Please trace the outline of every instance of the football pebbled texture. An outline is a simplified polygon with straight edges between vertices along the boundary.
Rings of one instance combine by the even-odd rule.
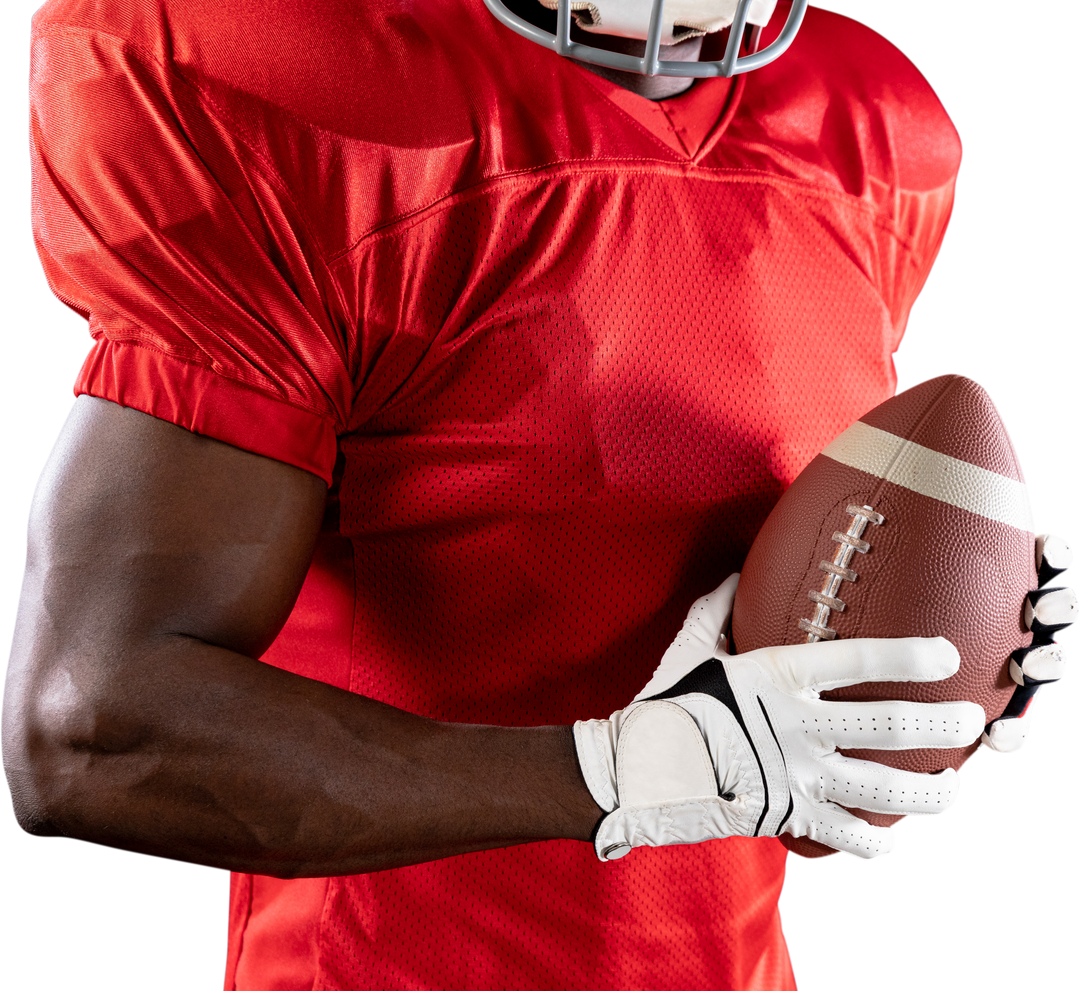
[[[1034,538],[1023,477],[1005,427],[987,393],[972,380],[950,375],[927,381],[877,406],[825,448],[794,481],[767,518],[746,559],[733,607],[732,650],[739,652],[818,639],[869,637],[944,636],[957,647],[962,661],[958,674],[942,682],[864,684],[822,693],[822,698],[867,701],[895,699],[929,702],[968,700],[983,706],[988,722],[1000,716],[1016,687],[1007,670],[1011,652],[1032,642],[1022,620],[1025,595],[1036,586]],[[844,750],[845,755],[924,773],[960,767],[979,745],[959,749],[892,751]],[[784,837],[785,846],[808,857],[833,852],[811,840]],[[890,825],[901,817],[850,810],[876,825]]]

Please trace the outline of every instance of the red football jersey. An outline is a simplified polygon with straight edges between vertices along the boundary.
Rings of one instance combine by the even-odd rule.
[[[51,0],[34,19],[35,226],[42,259],[57,296],[89,318],[94,343],[76,388],[318,474],[333,485],[324,535],[295,611],[265,661],[437,719],[519,725],[566,723],[621,708],[646,681],[694,599],[737,568],[780,491],[831,438],[895,389],[891,358],[945,229],[960,152],[955,132],[927,83],[893,47],[859,24],[814,9],[787,55],[738,81],[705,80],[677,99],[652,104],[507,31],[475,0],[350,0],[273,4],[261,0]],[[227,988],[282,991],[411,988],[785,989],[793,986],[777,910],[785,853],[776,840],[730,840],[646,850],[602,866],[587,843],[554,842],[468,855],[367,876],[297,881],[234,877]]]

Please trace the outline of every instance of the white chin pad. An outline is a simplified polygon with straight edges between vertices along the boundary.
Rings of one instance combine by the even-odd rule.
[[[589,32],[643,40],[647,40],[653,5],[652,0],[571,0],[571,10],[578,27]],[[665,0],[661,44],[671,45],[696,36],[721,31],[732,23],[739,0]],[[764,26],[769,22],[776,5],[776,0],[752,0],[747,19],[749,24]],[[546,7],[556,11],[559,0],[539,0]]]

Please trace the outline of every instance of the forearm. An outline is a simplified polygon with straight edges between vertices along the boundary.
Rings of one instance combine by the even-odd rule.
[[[31,833],[56,833],[179,859],[278,876],[331,875],[376,870],[484,848],[558,837],[587,838],[599,814],[580,776],[569,728],[472,727],[436,723],[258,662],[289,616],[309,566],[325,508],[326,484],[303,470],[197,435],[144,414],[85,396],[78,399],[42,477],[31,517],[28,562],[4,701],[4,760],[19,820]]]
[[[112,674],[95,685],[73,683],[67,698],[26,691],[27,686],[9,683],[5,749],[9,778],[21,821],[35,832],[58,833],[128,849],[231,869],[280,876],[325,876],[378,870],[482,849],[553,838],[586,839],[600,813],[581,779],[569,727],[510,728],[439,723],[266,665],[237,653],[187,638],[173,637],[146,649],[148,656],[95,666]],[[123,677],[122,669],[131,665],[158,675]],[[10,711],[21,702],[38,708],[34,715]]]

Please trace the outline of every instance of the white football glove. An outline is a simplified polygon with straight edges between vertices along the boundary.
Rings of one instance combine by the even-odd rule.
[[[733,836],[805,836],[836,849],[871,858],[891,849],[892,831],[866,823],[840,806],[892,814],[937,813],[951,805],[956,789],[956,772],[950,769],[930,776],[840,756],[837,747],[885,750],[964,747],[978,739],[986,720],[982,708],[972,703],[854,702],[821,700],[818,692],[858,683],[937,681],[956,673],[961,659],[953,646],[945,639],[843,640],[767,648],[729,657],[724,636],[739,576],[734,575],[716,590],[695,602],[682,629],[649,682],[631,705],[605,720],[580,721],[573,726],[580,765],[594,799],[606,812],[595,833],[595,850],[602,861],[625,856],[634,846],[682,844]]]
[[[1026,722],[1022,719],[1040,686],[1059,680],[1065,672],[1065,653],[1053,639],[1057,633],[1075,621],[1078,607],[1075,591],[1068,587],[1045,588],[1046,584],[1072,565],[1072,553],[1066,541],[1051,535],[1042,535],[1036,538],[1036,564],[1039,587],[1028,594],[1025,603],[1023,623],[1033,634],[1032,646],[1014,651],[1010,661],[1010,675],[1018,685],[1002,715],[986,726],[982,738],[982,743],[994,751],[1009,752],[1018,749],[1023,743],[1026,733]]]

